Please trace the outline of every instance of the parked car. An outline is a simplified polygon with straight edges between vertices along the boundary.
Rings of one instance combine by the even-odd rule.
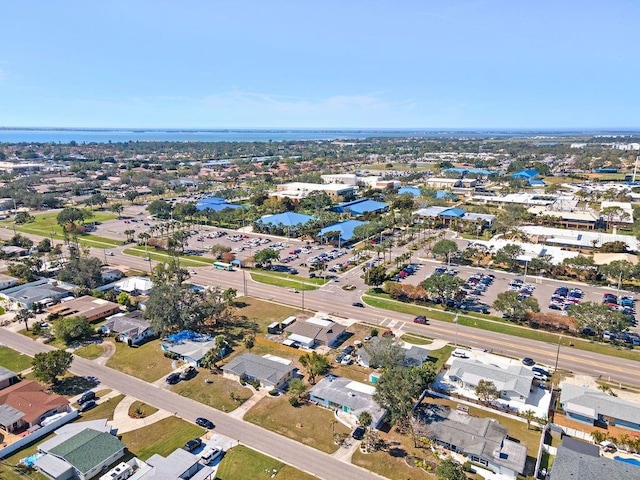
[[[188,452],[192,452],[196,449],[202,445],[202,440],[199,438],[195,438],[195,439],[188,440],[182,448]]]
[[[208,429],[212,429],[215,427],[213,423],[209,420],[203,417],[200,417],[196,418],[195,423],[200,426]]]
[[[352,437],[357,440],[362,440],[364,436],[365,431],[364,427],[360,426],[356,427],[352,434]]]
[[[468,356],[466,352],[462,350],[455,350],[452,352],[452,356],[459,358],[468,358]]]
[[[541,375],[543,375],[547,377],[549,377],[552,375],[548,371],[540,367],[534,366],[532,369],[532,371]]]
[[[81,412],[85,412],[97,406],[97,404],[95,400],[88,400],[79,406],[78,411]]]
[[[535,365],[536,362],[531,358],[530,357],[526,357],[522,359],[522,363],[526,366],[531,366]]]
[[[346,355],[348,355],[352,354],[355,349],[356,348],[352,345],[349,345],[343,349],[343,353]]]
[[[180,380],[180,374],[176,372],[177,373],[172,373],[166,377],[166,383],[167,383],[171,385],[178,383]]]
[[[89,401],[94,400],[96,399],[96,395],[95,392],[90,390],[82,394],[82,396],[78,399],[77,404],[81,405]]]
[[[224,451],[219,447],[210,447],[201,452],[200,459],[205,463],[209,463],[214,461],[223,455]]]
[[[185,371],[180,372],[179,377],[180,380],[188,380],[194,377],[197,373],[197,369],[193,366],[189,366]]]

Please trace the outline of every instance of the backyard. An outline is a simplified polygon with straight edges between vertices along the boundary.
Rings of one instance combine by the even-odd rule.
[[[287,396],[281,395],[277,397],[266,396],[245,414],[243,419],[250,422],[304,444],[318,449],[327,453],[334,453],[340,447],[335,443],[332,429],[332,424],[336,433],[346,435],[350,434],[350,429],[340,423],[334,423],[334,415],[332,411],[309,404],[297,407],[291,406]]]

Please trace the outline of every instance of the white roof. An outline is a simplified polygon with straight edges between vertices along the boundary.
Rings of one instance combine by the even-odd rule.
[[[365,384],[355,381],[351,381],[345,386],[347,389],[373,396],[376,390],[375,386]]]
[[[314,317],[310,318],[310,319],[306,320],[306,323],[310,323],[324,327],[328,327],[334,323],[330,320],[326,319],[322,319]]]
[[[266,359],[280,363],[286,365],[291,365],[293,361],[281,357],[269,354],[264,354],[266,355],[261,356]]]

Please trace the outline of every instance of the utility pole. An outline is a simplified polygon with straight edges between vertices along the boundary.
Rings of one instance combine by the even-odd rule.
[[[554,373],[557,371],[558,367],[559,359],[559,355],[560,351],[561,341],[563,337],[564,336],[560,335],[558,340],[557,351],[554,369]]]

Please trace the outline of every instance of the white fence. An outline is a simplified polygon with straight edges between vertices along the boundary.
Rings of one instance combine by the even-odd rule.
[[[65,424],[77,418],[79,414],[76,409],[72,409],[67,414],[53,422],[48,424],[15,442],[8,445],[0,449],[0,459],[8,456],[25,446],[48,434]]]

